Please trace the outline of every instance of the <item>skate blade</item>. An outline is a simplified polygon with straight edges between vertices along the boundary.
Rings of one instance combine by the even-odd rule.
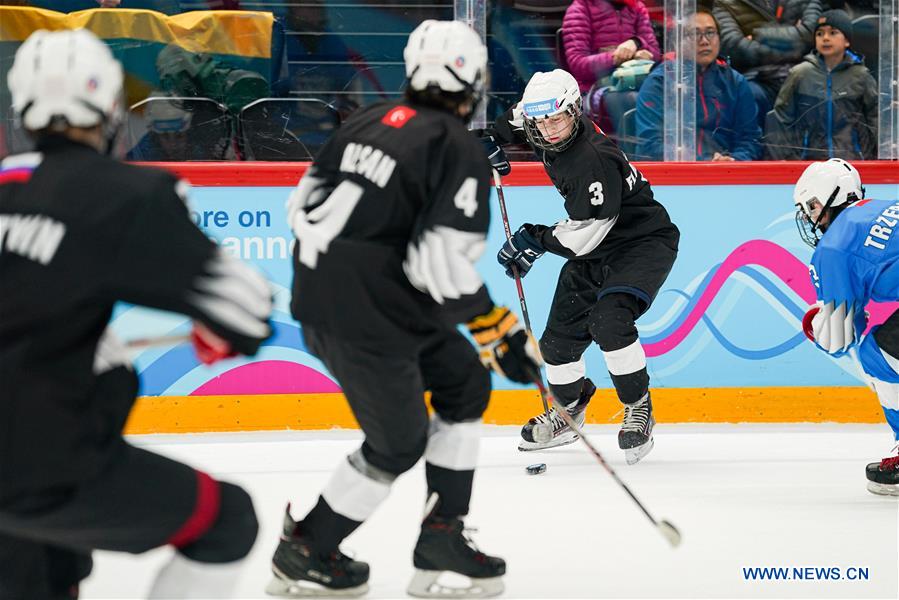
[[[537,442],[529,442],[523,439],[519,442],[518,450],[524,452],[537,451],[544,450],[570,444],[578,440],[578,435],[572,432],[566,432],[552,439],[548,442],[542,444]]]
[[[625,457],[627,465],[634,465],[647,455],[654,447],[654,439],[650,438],[645,444],[633,448],[625,449]]]
[[[899,497],[899,485],[883,484],[871,481],[867,482],[867,490],[875,495]]]
[[[303,598],[326,597],[331,598],[358,597],[368,593],[368,583],[349,588],[333,589],[308,581],[302,580],[298,581],[283,579],[276,574],[265,588],[266,595],[288,598]]]
[[[442,584],[438,580],[445,571],[436,571],[417,569],[406,591],[410,596],[422,598],[483,598],[496,596],[503,593],[504,585],[501,577],[485,578],[467,578],[471,584],[467,587],[458,587]],[[450,574],[462,578],[466,578],[458,574]]]

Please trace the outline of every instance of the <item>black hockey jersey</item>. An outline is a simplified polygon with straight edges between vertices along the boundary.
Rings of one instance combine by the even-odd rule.
[[[563,198],[568,218],[548,227],[538,229],[539,239],[547,251],[571,259],[590,259],[648,236],[668,239],[676,249],[679,234],[666,210],[654,197],[649,183],[607,136],[587,118],[582,115],[580,129],[574,142],[563,151],[559,153],[533,148],[544,164],[548,175]],[[502,143],[528,142],[523,130],[510,124],[512,109],[496,120],[495,134]]]
[[[243,354],[253,354],[270,332],[271,294],[264,278],[220,251],[191,221],[182,195],[187,189],[168,173],[119,163],[75,142],[53,136],[40,145],[37,152],[8,157],[0,165],[0,502],[19,494],[72,484],[99,472],[118,439],[137,392],[137,380],[124,349],[107,328],[116,300],[184,313],[205,324]]]
[[[489,222],[490,167],[481,145],[457,117],[430,107],[388,101],[360,109],[326,143],[288,201],[288,222],[298,240],[294,254],[293,315],[301,322],[346,340],[369,341],[396,352],[406,350],[422,335],[488,312],[493,304],[474,265],[484,250]]]

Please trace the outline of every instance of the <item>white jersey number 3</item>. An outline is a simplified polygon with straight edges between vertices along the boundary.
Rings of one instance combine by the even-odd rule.
[[[598,181],[591,183],[588,190],[592,195],[590,200],[591,204],[597,206],[602,205],[604,201],[603,188],[602,183]]]
[[[477,198],[477,180],[473,177],[467,177],[464,181],[454,196],[454,203],[456,207],[463,211],[464,215],[469,218],[473,217],[476,212],[478,207]]]

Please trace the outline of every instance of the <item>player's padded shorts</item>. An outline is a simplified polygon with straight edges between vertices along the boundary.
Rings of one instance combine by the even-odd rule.
[[[247,556],[255,540],[258,526],[250,497],[240,487],[214,480],[207,475],[175,461],[129,445],[121,440],[107,467],[94,479],[74,488],[57,489],[16,499],[0,508],[0,599],[40,597],[21,585],[34,586],[34,573],[43,581],[47,597],[67,597],[62,593],[90,573],[90,551],[94,549],[139,553],[170,543],[193,560],[216,563],[233,561]],[[68,572],[68,581],[54,581],[49,574]]]
[[[605,351],[615,351],[632,344],[637,338],[636,319],[648,309],[667,278],[677,256],[677,240],[664,237],[637,240],[633,244],[612,249],[595,258],[570,260],[561,268],[545,331],[540,341],[540,348],[544,359],[548,364],[561,365],[578,361],[585,350],[594,340]]]
[[[308,349],[322,360],[338,381],[365,436],[362,452],[366,461],[376,468],[394,475],[400,475],[415,465],[427,448],[430,420],[423,398],[425,391],[431,391],[431,405],[444,421],[458,423],[480,419],[487,406],[490,395],[490,375],[480,362],[477,352],[466,338],[453,327],[421,337],[417,346],[411,346],[403,353],[386,352],[375,344],[348,341],[328,334],[312,326],[304,325],[303,333]]]

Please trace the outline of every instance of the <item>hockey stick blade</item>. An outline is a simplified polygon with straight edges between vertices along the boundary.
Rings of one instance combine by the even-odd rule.
[[[546,389],[539,378],[535,378],[534,382],[570,428],[576,434],[593,456],[614,480],[627,494],[648,519],[654,524],[664,538],[675,548],[680,545],[682,537],[678,529],[666,520],[656,520],[648,510],[606,461],[570,415],[563,409],[550,391]]]
[[[663,519],[657,522],[657,527],[661,533],[672,547],[678,547],[682,541],[682,537],[678,529],[668,521]]]

